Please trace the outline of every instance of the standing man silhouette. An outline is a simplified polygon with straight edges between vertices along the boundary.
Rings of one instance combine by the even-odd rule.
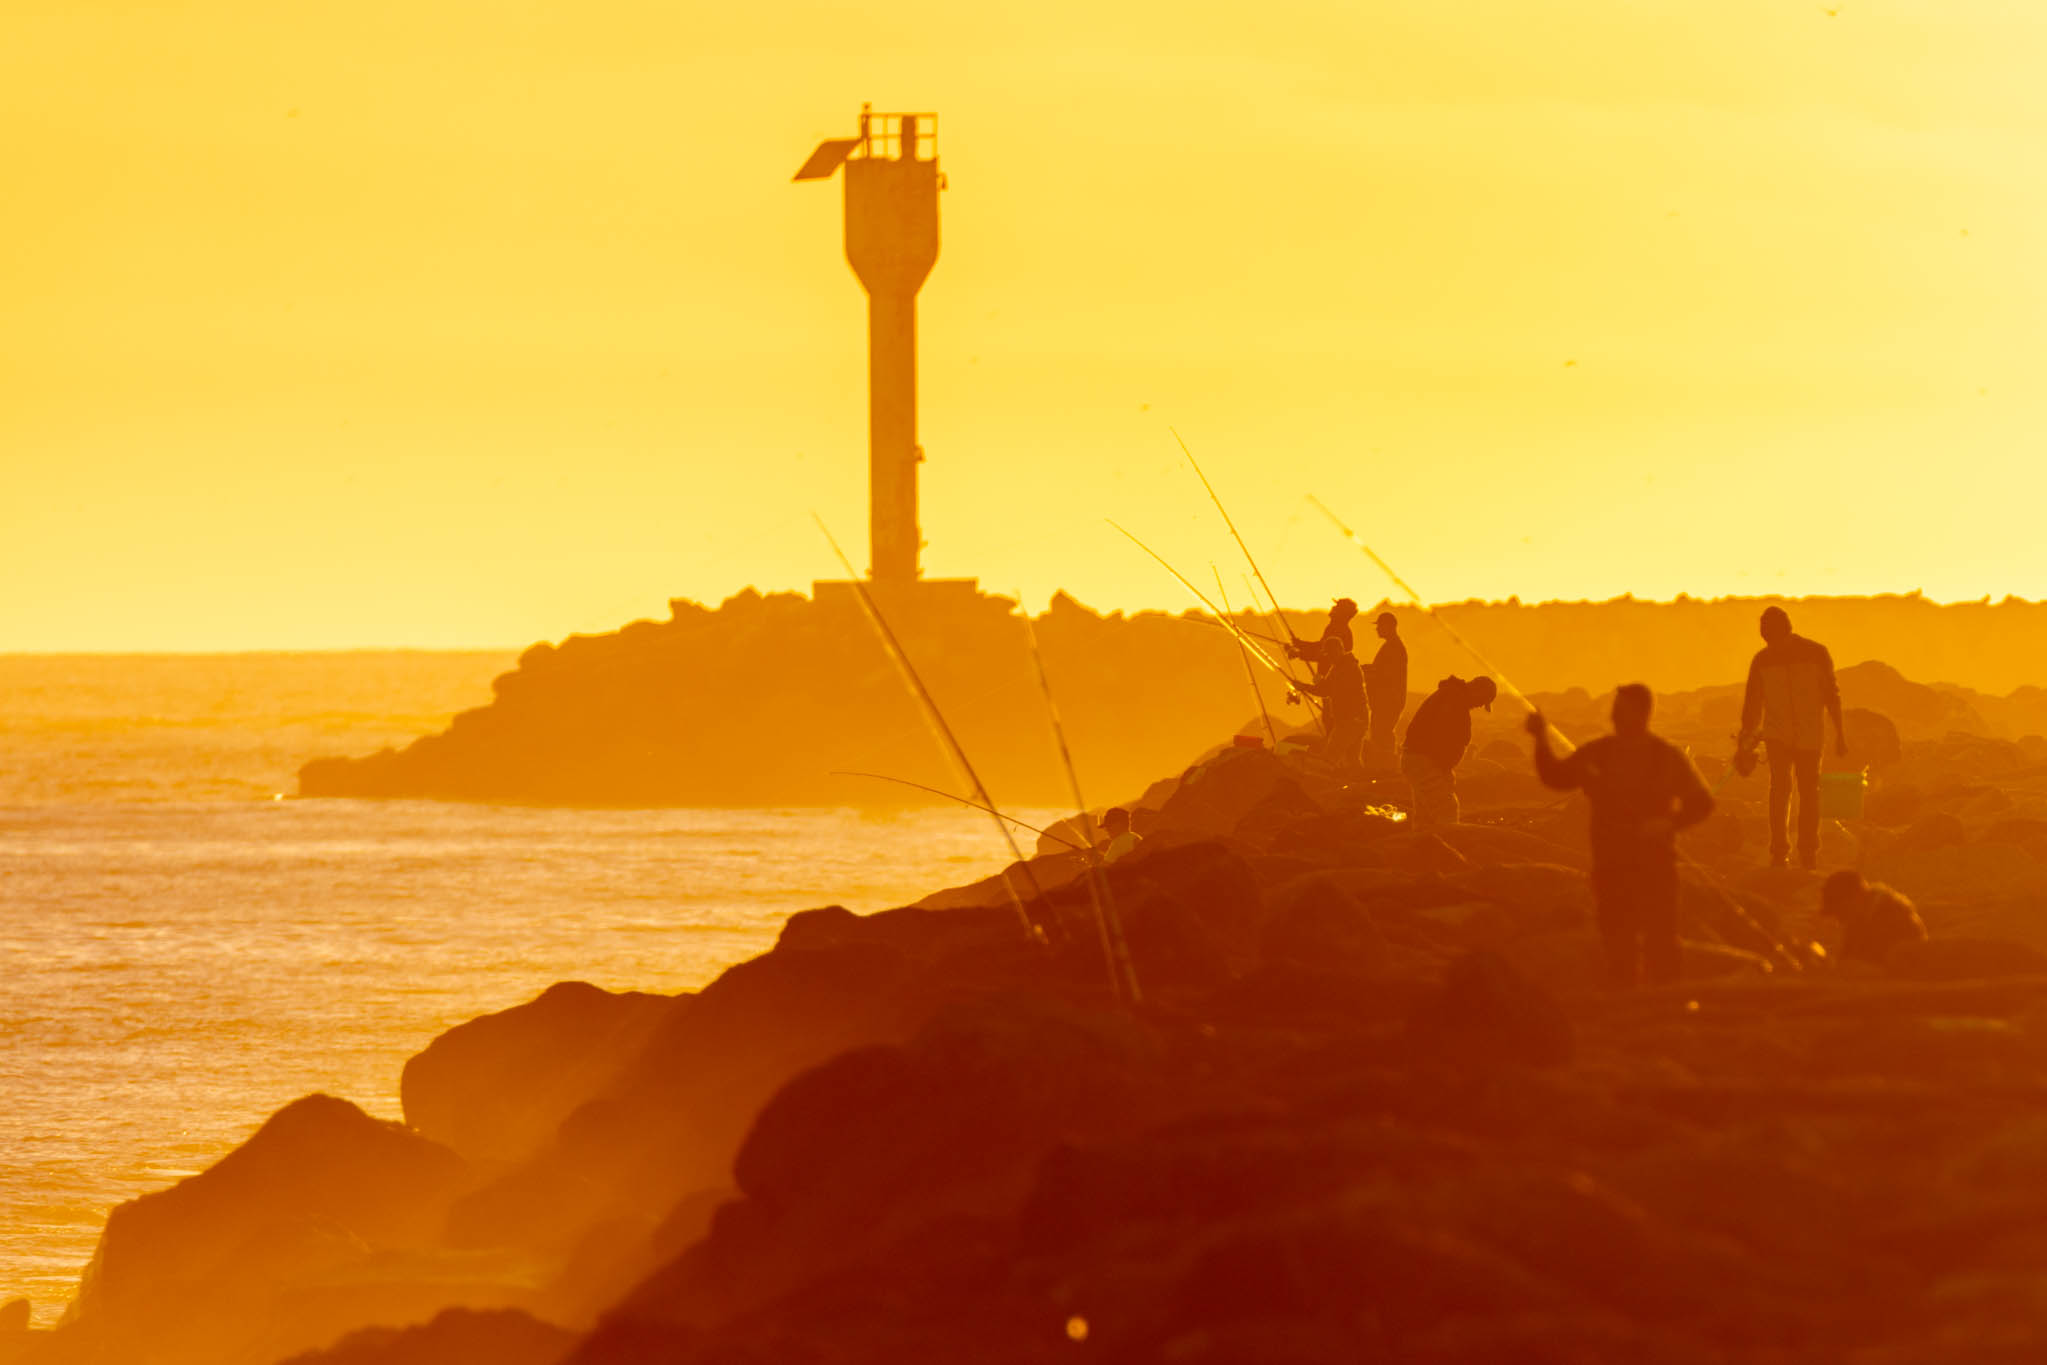
[[[1615,730],[1558,759],[1550,748],[1547,723],[1539,713],[1529,716],[1526,727],[1535,740],[1534,760],[1538,778],[1555,790],[1583,789],[1589,799],[1593,895],[1611,983],[1621,988],[1636,986],[1645,971],[1651,984],[1678,980],[1682,963],[1677,924],[1679,881],[1675,835],[1706,818],[1713,808],[1712,798],[1686,754],[1649,732],[1654,697],[1645,685],[1628,683],[1617,690],[1611,711]]]
[[[1740,746],[1748,750],[1760,739],[1770,768],[1769,805],[1772,865],[1786,865],[1790,849],[1788,813],[1795,785],[1798,811],[1798,852],[1801,865],[1808,870],[1816,868],[1819,848],[1819,769],[1825,741],[1823,719],[1831,718],[1840,756],[1848,754],[1839,689],[1831,656],[1821,644],[1793,633],[1787,612],[1774,604],[1763,612],[1759,627],[1766,646],[1755,654],[1749,671],[1742,712]]]
[[[1380,612],[1375,621],[1375,630],[1382,643],[1366,670],[1366,692],[1369,705],[1370,737],[1368,749],[1371,767],[1390,770],[1397,766],[1395,726],[1406,705],[1408,684],[1408,657],[1406,648],[1398,633],[1398,621],[1391,612]]]

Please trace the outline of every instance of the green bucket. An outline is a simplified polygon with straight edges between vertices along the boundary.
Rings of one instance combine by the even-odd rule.
[[[1864,772],[1835,771],[1821,773],[1819,780],[1818,808],[1821,819],[1852,820],[1862,818],[1868,778]]]

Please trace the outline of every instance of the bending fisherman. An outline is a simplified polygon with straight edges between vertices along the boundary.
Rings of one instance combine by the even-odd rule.
[[[1454,770],[1471,744],[1471,710],[1483,707],[1489,711],[1498,691],[1493,680],[1482,675],[1467,681],[1451,675],[1417,709],[1406,733],[1400,767],[1412,787],[1415,825],[1422,829],[1459,823],[1461,813],[1455,789]]]

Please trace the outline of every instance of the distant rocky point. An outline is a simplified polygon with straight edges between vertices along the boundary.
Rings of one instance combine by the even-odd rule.
[[[678,598],[667,621],[640,620],[614,633],[535,645],[493,683],[494,700],[457,716],[446,731],[362,758],[319,758],[300,769],[300,795],[599,805],[894,805],[917,794],[842,771],[874,771],[958,790],[939,749],[852,595],[747,592],[712,608]],[[1211,621],[1159,612],[1099,614],[1060,594],[1034,622],[1084,783],[1094,793],[1130,792],[1183,767],[1222,734],[1263,729],[1234,639]],[[1622,600],[1597,603],[1459,603],[1438,610],[1524,688],[1586,706],[1622,681],[1643,680],[1662,691],[1699,690],[1711,724],[1729,730],[1761,608],[1780,599]],[[2016,600],[1942,605],[1917,596],[1784,600],[1798,628],[1829,645],[1839,664],[1888,658],[1916,677],[1952,680],[1899,698],[1873,673],[1863,683],[1885,694],[1849,701],[1881,710],[1907,732],[2017,737],[2047,732],[2047,692],[2016,681],[2047,676],[2047,605]],[[894,628],[999,801],[1028,806],[1068,800],[1014,600],[967,590],[910,594],[884,603]],[[1410,688],[1423,694],[1443,675],[1477,668],[1425,613],[1393,606],[1413,655]],[[1262,702],[1280,731],[1308,721],[1305,710],[1284,705],[1285,686],[1261,669]],[[1293,630],[1318,633],[1320,613],[1290,613]],[[1273,622],[1245,618],[1252,629],[1273,634]]]

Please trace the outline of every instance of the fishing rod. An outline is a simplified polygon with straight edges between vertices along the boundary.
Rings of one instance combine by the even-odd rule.
[[[1096,827],[1082,791],[1030,616],[1027,611],[1021,613],[1026,636],[1050,725],[1074,800],[1083,835],[1089,842],[1086,873],[1112,993],[1134,1007],[1142,1003],[1142,994],[1100,856],[1095,853]]]
[[[1330,520],[1343,535],[1373,560],[1392,582],[1445,631],[1454,642],[1460,646],[1534,715],[1541,718],[1548,733],[1563,745],[1566,756],[1577,747],[1512,681],[1468,640],[1448,624],[1389,564],[1366,544],[1338,516],[1311,493],[1307,499]],[[1745,928],[1770,947],[1773,956],[1796,972],[1803,969],[1795,956],[1741,904],[1713,872],[1680,847],[1676,855],[1700,875]]]
[[[1541,715],[1540,708],[1497,666],[1460,633],[1402,577],[1323,502],[1313,494],[1307,494],[1307,500],[1328,519],[1343,536],[1373,561],[1411,602],[1434,621],[1449,637],[1475,660],[1516,700],[1532,714]],[[1564,745],[1566,754],[1577,747],[1553,725],[1548,725],[1550,732]]]
[[[1248,574],[1244,579],[1252,610],[1257,610],[1265,619],[1290,634],[1297,645],[1301,643],[1298,635],[1293,635],[1290,623],[1285,616],[1284,610],[1279,608],[1274,603],[1274,610],[1268,611],[1258,608],[1256,590]],[[1271,637],[1263,637],[1276,644],[1281,642]]]
[[[1041,828],[991,807],[941,789],[890,775],[857,770],[832,770],[831,775],[867,778],[893,783],[925,792],[998,817],[1026,831],[1051,840],[1077,852],[1087,852],[1086,848],[1052,831]]]
[[[1240,625],[1235,627],[1233,633],[1238,631],[1254,639],[1283,648],[1287,642],[1276,637],[1247,629]],[[1221,621],[1200,616],[1201,623],[1217,626],[1229,630],[1234,628]]]
[[[1270,602],[1276,610],[1280,609],[1279,604],[1257,563],[1237,529],[1228,511],[1184,440],[1174,428],[1169,427],[1169,431],[1179,445],[1188,463],[1209,495]],[[1300,640],[1282,616],[1282,622],[1292,642],[1298,646]]]
[[[1155,561],[1187,589],[1218,622],[1238,637],[1240,644],[1258,660],[1293,686],[1295,682],[1288,670],[1262,649],[1248,640],[1247,633],[1221,613],[1211,601],[1194,584],[1135,535],[1115,521],[1107,520],[1109,524]],[[1302,694],[1312,709],[1319,715],[1319,709],[1312,695]]]
[[[813,518],[847,574],[859,600],[935,736],[984,807],[992,812],[995,804],[963,748],[867,588],[822,519],[813,512]],[[996,828],[1029,882],[1034,898],[1042,904],[1045,895],[1010,828],[998,812],[993,814]],[[1005,868],[1002,881],[1028,938],[1042,946],[1048,943],[1045,933],[1032,919]]]
[[[1276,752],[1278,745],[1278,739],[1253,667],[1248,654],[1239,641],[1239,652],[1265,728],[1270,743]],[[1219,570],[1212,566],[1220,596],[1226,611],[1230,606]]]

